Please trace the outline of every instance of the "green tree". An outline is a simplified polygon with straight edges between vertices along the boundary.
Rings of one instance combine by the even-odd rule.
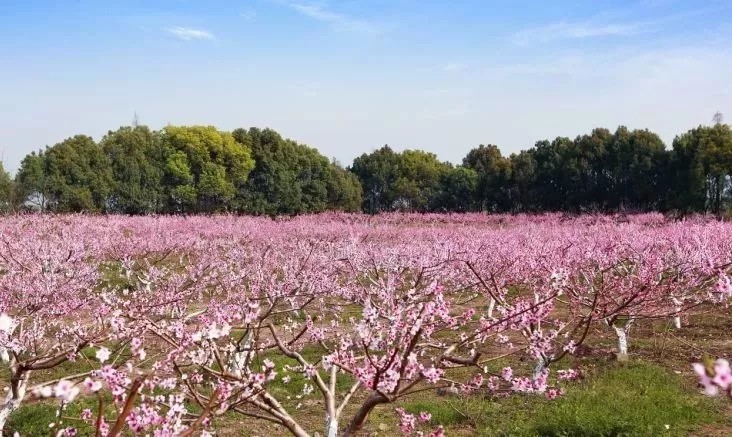
[[[675,177],[674,189],[675,195],[671,202],[672,207],[685,211],[707,211],[718,214],[728,206],[731,187],[732,169],[732,131],[728,125],[719,123],[710,127],[701,126],[676,137],[673,143],[672,167]]]
[[[307,212],[318,212],[326,210],[328,206],[328,179],[331,174],[329,169],[330,163],[328,159],[322,155],[315,149],[300,145],[294,145],[297,155],[297,181],[301,188],[302,198],[302,211]]]
[[[34,152],[25,156],[21,163],[20,168],[15,177],[15,189],[16,202],[22,207],[27,207],[36,208],[41,211],[45,211],[47,207],[49,195],[48,187],[46,183],[46,178],[45,161],[43,151],[39,151],[38,153]]]
[[[360,208],[361,196],[360,186],[355,178],[335,163],[330,162],[315,149],[281,137],[278,133],[270,129],[261,130],[256,128],[238,129],[233,132],[234,138],[240,143],[251,149],[255,164],[243,193],[241,210],[253,214],[292,214],[318,212],[328,209],[353,211]]]
[[[478,208],[477,195],[477,190],[479,178],[477,172],[473,169],[461,166],[457,166],[448,170],[442,174],[440,183],[441,189],[439,200],[439,204],[434,208],[438,211],[464,212],[473,211]]]
[[[350,212],[356,212],[361,210],[363,198],[361,185],[356,175],[340,166],[341,165],[334,161],[330,165],[329,170],[330,174],[327,180],[328,185],[327,189],[328,193],[328,210],[340,210]]]
[[[239,202],[235,198],[242,193],[250,172],[254,167],[254,161],[248,148],[236,141],[231,134],[219,131],[213,126],[168,126],[161,132],[162,153],[164,165],[163,180],[163,190],[166,195],[168,203],[167,209],[171,212],[212,212],[235,211]]]
[[[543,211],[578,211],[582,208],[580,192],[584,189],[579,187],[582,171],[578,166],[579,162],[574,156],[574,142],[567,137],[559,137],[550,142],[546,140],[537,142],[530,152],[536,165],[534,190],[537,209]]]
[[[303,211],[302,188],[298,180],[298,164],[297,152],[293,143],[286,141],[277,133],[269,129],[261,130],[253,128],[248,131],[244,129],[236,129],[233,133],[236,140],[241,144],[251,149],[255,164],[243,191],[241,209],[247,213],[272,215],[281,214],[293,214]]]
[[[578,136],[571,145],[565,150],[567,154],[564,159],[567,185],[565,185],[567,208],[582,211],[602,211],[607,209],[607,203],[608,195],[611,190],[611,184],[606,169],[607,149],[612,140],[612,135],[609,130],[602,128],[596,128],[588,135]]]
[[[101,140],[100,145],[110,162],[113,179],[108,208],[109,211],[130,214],[139,214],[156,213],[162,211],[164,198],[162,182],[164,168],[162,160],[162,148],[159,135],[144,125],[134,127],[123,127],[115,131],[111,131]]]
[[[608,145],[604,168],[609,185],[606,194],[608,209],[650,210],[659,208],[666,194],[667,189],[665,175],[667,168],[667,155],[663,141],[655,134],[647,130],[636,130],[630,131],[622,126],[617,129]]]
[[[101,212],[106,211],[113,178],[109,161],[97,143],[89,136],[77,135],[53,146],[36,155],[31,155],[23,161],[18,178],[24,194],[39,198],[42,206],[56,212]]]
[[[400,208],[410,211],[431,211],[439,202],[440,189],[443,175],[449,171],[451,167],[448,163],[440,162],[435,154],[419,150],[405,150],[400,155],[399,176],[394,186],[395,195]]]
[[[400,168],[401,158],[386,144],[381,148],[369,154],[365,153],[355,159],[350,169],[358,178],[363,190],[363,210],[373,214],[383,211],[392,210],[396,197],[393,187],[400,175]]]
[[[536,211],[540,202],[536,197],[536,168],[537,164],[533,154],[529,151],[523,151],[517,154],[512,154],[509,158],[511,165],[511,175],[509,185],[509,196],[512,212],[527,211]]]
[[[509,159],[504,158],[496,145],[488,144],[490,145],[480,145],[470,151],[463,160],[463,166],[474,170],[478,176],[478,182],[477,191],[478,201],[482,210],[493,211],[502,211],[510,209],[508,188],[511,172],[511,163]]]
[[[211,162],[204,162],[201,167],[201,171],[198,180],[197,189],[199,205],[199,210],[206,211],[218,211],[233,210],[232,201],[238,192],[233,182],[227,179],[227,172],[225,166]]]
[[[9,173],[5,169],[2,163],[0,161],[0,212],[6,213],[12,210],[14,205],[14,183]]]
[[[450,169],[450,165],[439,161],[433,153],[426,152],[419,150],[406,150],[401,153],[395,153],[388,145],[369,154],[364,154],[354,160],[351,170],[358,178],[364,190],[363,207],[365,211],[372,213],[395,210],[418,211],[428,211],[439,204],[441,191],[441,177]]]

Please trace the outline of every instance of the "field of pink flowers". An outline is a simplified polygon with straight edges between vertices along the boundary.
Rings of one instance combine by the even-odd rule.
[[[732,298],[732,223],[699,218],[668,222],[662,215],[615,216],[429,215],[391,214],[377,216],[325,214],[277,219],[224,216],[204,217],[6,216],[0,223],[0,384],[7,387],[0,402],[0,430],[28,404],[53,404],[59,413],[43,425],[55,435],[219,435],[232,416],[253,429],[268,423],[278,432],[298,435],[353,435],[372,428],[369,419],[378,411],[393,414],[397,430],[405,434],[442,435],[447,431],[428,412],[404,410],[402,402],[427,395],[503,398],[526,395],[556,400],[572,390],[572,380],[581,377],[584,360],[598,360],[588,345],[590,338],[613,339],[605,360],[634,360],[635,334],[661,324],[679,332],[695,328],[686,321],[700,315],[729,321]],[[686,350],[688,363],[680,372],[693,381],[692,361],[708,394],[730,393],[730,373],[721,351]]]

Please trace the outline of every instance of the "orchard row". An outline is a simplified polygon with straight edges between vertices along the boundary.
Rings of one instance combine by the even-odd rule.
[[[429,414],[413,415],[397,407],[401,400],[428,391],[506,396],[524,392],[554,398],[563,394],[563,381],[577,377],[576,369],[562,367],[581,347],[591,329],[603,329],[617,337],[617,357],[625,357],[633,343],[632,326],[646,319],[664,319],[681,330],[686,315],[699,309],[723,312],[732,299],[732,224],[702,219],[668,222],[661,215],[564,217],[560,216],[413,215],[401,214],[374,216],[325,214],[277,220],[240,217],[163,217],[15,216],[3,218],[0,252],[0,367],[7,370],[6,395],[0,406],[0,430],[12,414],[30,401],[57,402],[60,415],[49,426],[61,435],[94,434],[208,435],[228,416],[275,425],[296,435],[352,435],[364,427],[375,408],[395,410],[403,433],[442,435],[442,428],[430,429]],[[714,365],[696,368],[710,393],[729,389],[729,367],[721,359]],[[305,414],[302,405],[314,406],[322,417],[313,430],[312,407]]]

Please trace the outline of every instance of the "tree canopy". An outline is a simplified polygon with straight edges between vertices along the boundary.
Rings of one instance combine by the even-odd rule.
[[[236,129],[230,133],[208,126],[168,126],[156,132],[145,126],[123,127],[107,133],[97,144],[90,136],[78,135],[25,157],[14,179],[0,167],[0,211],[22,207],[57,212],[96,212],[138,214],[175,213],[240,213],[260,215],[289,215],[335,210],[375,213],[386,211],[449,212],[483,211],[490,212],[561,212],[664,211],[724,213],[732,209],[732,130],[719,119],[711,126],[700,126],[677,136],[668,150],[659,136],[648,130],[631,130],[621,125],[614,132],[599,127],[584,135],[541,140],[526,150],[505,157],[497,145],[486,143],[469,150],[459,166],[439,160],[435,154],[421,150],[398,151],[387,145],[357,157],[348,169],[320,154],[316,149],[285,138],[272,129]]]
[[[339,166],[320,154],[317,150],[283,138],[276,132],[270,129],[252,128],[248,130],[238,129],[232,133],[236,141],[251,150],[255,163],[253,170],[243,188],[241,210],[248,213],[273,215],[318,212],[326,210],[339,210],[354,211],[360,207],[361,189],[356,179]]]
[[[417,150],[406,150],[400,153],[395,152],[386,144],[381,148],[369,154],[364,154],[355,159],[350,169],[359,179],[364,191],[363,210],[372,213],[397,210],[418,211],[423,212],[438,209],[441,189],[441,181],[443,177],[452,167],[449,163],[440,162],[435,154]]]
[[[142,214],[160,211],[165,203],[165,196],[162,183],[164,157],[160,142],[160,137],[144,125],[139,127],[123,127],[115,131],[111,131],[101,140],[100,145],[104,154],[109,158],[113,180],[110,194],[107,205],[109,211],[131,214]]]

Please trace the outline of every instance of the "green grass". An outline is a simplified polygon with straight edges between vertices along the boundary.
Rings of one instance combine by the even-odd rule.
[[[534,395],[518,395],[503,399],[480,398],[476,396],[463,399],[453,398],[438,398],[413,400],[406,403],[405,408],[411,412],[429,411],[432,415],[432,425],[444,425],[448,429],[468,428],[483,436],[627,436],[686,435],[704,425],[725,423],[720,403],[684,388],[682,378],[656,365],[638,362],[624,365],[614,364],[600,369],[596,374],[584,381],[572,384],[563,397],[553,401]]]
[[[94,397],[80,397],[68,406],[61,414],[61,425],[57,425],[52,428],[48,427],[50,423],[57,423],[59,419],[57,415],[59,404],[54,402],[40,402],[25,404],[10,416],[6,424],[5,435],[12,435],[15,431],[21,436],[55,436],[58,430],[68,427],[76,427],[80,435],[93,435],[93,427],[79,419],[82,411],[88,408],[93,412],[93,417],[96,418],[98,413],[98,399]],[[104,396],[105,414],[108,419],[114,417],[111,395]]]
[[[24,436],[27,435],[37,436],[50,435],[50,429],[48,424],[56,420],[56,407],[46,404],[30,404],[22,407],[11,415],[6,425],[6,431],[7,435],[12,435],[15,431]]]
[[[678,377],[654,365],[635,363],[630,365],[614,368],[602,375],[598,375],[577,390],[571,391],[558,402],[551,403],[541,410],[533,427],[536,432],[542,435],[565,436],[596,435],[601,436],[630,435],[685,435],[697,425],[708,423],[721,419],[720,407],[712,400],[684,390]]]

